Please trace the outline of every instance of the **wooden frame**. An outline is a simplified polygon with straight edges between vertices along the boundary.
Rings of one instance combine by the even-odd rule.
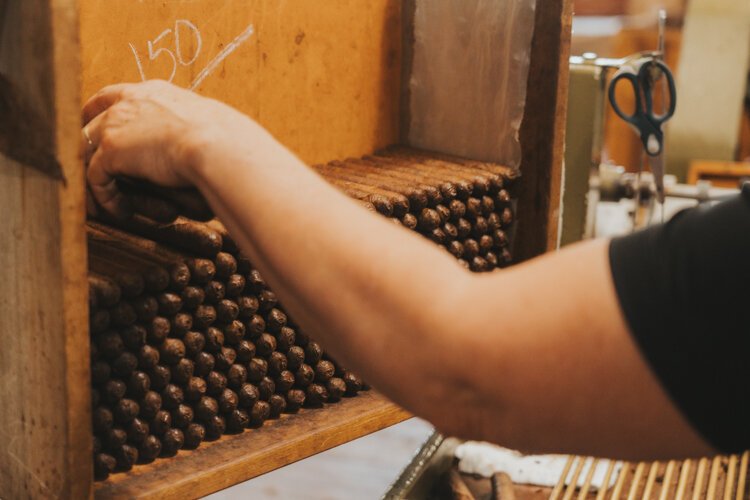
[[[4,271],[0,286],[0,387],[3,403],[0,407],[0,498],[37,497],[86,498],[95,494],[91,466],[90,393],[84,171],[80,157],[81,61],[78,0],[0,0],[0,76],[12,83],[11,101],[26,104],[30,112],[12,118],[19,121],[38,115],[40,120],[29,119],[25,134],[14,133],[11,118],[4,116],[0,133],[0,266]],[[283,436],[284,446],[269,446],[249,455],[241,447],[253,435],[225,438],[195,453],[195,460],[186,454],[184,460],[195,465],[188,480],[175,482],[162,461],[95,489],[98,497],[125,491],[131,496],[203,495],[403,420],[409,415],[373,393],[345,401],[335,420],[327,410],[307,413],[296,434],[288,429],[301,419],[290,416],[268,426],[267,444]],[[527,116],[521,129],[523,179],[520,184],[518,241],[515,252],[524,259],[556,247],[564,134],[571,0],[551,0],[537,7],[536,30],[531,51],[532,62],[528,85]],[[33,159],[52,155],[61,167],[57,175]],[[24,157],[8,145],[29,146]],[[400,23],[409,21],[408,0]],[[208,465],[220,457],[226,463]],[[388,28],[401,30],[401,23]],[[174,485],[173,490],[158,484]]]

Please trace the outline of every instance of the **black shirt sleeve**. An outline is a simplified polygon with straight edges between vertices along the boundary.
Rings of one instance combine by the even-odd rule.
[[[699,433],[716,448],[724,452],[737,452],[750,448],[750,325],[745,316],[750,309],[750,185],[746,184],[741,195],[710,208],[700,207],[681,212],[666,224],[613,240],[610,246],[610,263],[616,291],[629,328],[643,354],[673,400]]]

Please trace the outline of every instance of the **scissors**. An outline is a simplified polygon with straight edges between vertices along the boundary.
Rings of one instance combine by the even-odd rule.
[[[663,204],[665,195],[664,190],[664,137],[662,125],[674,115],[676,104],[676,89],[673,75],[667,65],[658,58],[648,57],[634,60],[621,67],[613,77],[609,90],[609,100],[616,114],[630,125],[639,135],[645,151],[648,157],[650,166],[655,179],[658,201]],[[617,84],[623,80],[628,81],[633,89],[635,100],[635,111],[631,114],[625,113],[617,103],[616,94]],[[654,100],[655,86],[661,74],[666,82],[668,103],[664,114],[656,114],[654,110]]]

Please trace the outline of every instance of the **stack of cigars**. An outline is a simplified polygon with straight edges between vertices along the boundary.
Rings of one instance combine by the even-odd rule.
[[[95,477],[102,481],[114,472],[130,470],[137,464],[175,455],[180,449],[195,449],[205,440],[215,440],[226,434],[261,427],[265,421],[304,408],[319,408],[368,388],[360,378],[328,356],[321,346],[297,327],[264,281],[200,197],[188,191],[165,190],[124,181],[120,184],[135,213],[125,221],[103,217],[88,222],[92,396]],[[505,167],[402,148],[392,148],[373,156],[312,167],[327,180],[368,207],[444,247],[470,269],[479,273],[505,266],[511,262],[510,245],[514,218],[512,197],[509,190],[518,173]]]

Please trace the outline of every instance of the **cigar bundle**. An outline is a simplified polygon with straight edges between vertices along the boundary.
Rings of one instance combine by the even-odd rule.
[[[262,426],[264,421],[297,411],[302,407],[322,407],[367,388],[359,377],[334,361],[290,319],[257,270],[241,255],[220,251],[211,259],[189,255],[98,222],[88,223],[92,394],[95,476],[102,481],[112,472],[129,470],[137,464],[175,455],[180,449],[195,449],[205,440],[215,440],[224,435]]]
[[[446,249],[466,267],[476,272],[486,272],[509,265],[512,260],[511,247],[512,233],[515,217],[512,190],[518,171],[492,163],[469,160],[402,147],[393,147],[360,159],[350,159],[313,167],[320,175],[349,195],[368,204],[376,211],[409,229],[415,230]]]
[[[264,421],[307,407],[319,407],[356,394],[367,387],[359,377],[338,364],[293,322],[259,273],[242,254],[220,221],[213,218],[209,208],[195,192],[171,192],[122,180],[121,187],[135,211],[128,220],[102,219],[88,222],[92,394],[95,477],[101,481],[114,472],[175,455],[180,449],[195,449],[204,441],[262,426]],[[514,220],[512,184],[518,173],[505,167],[402,148],[392,148],[371,156],[313,167],[323,177],[371,209],[441,245],[474,272],[488,271],[510,264],[511,232]]]

